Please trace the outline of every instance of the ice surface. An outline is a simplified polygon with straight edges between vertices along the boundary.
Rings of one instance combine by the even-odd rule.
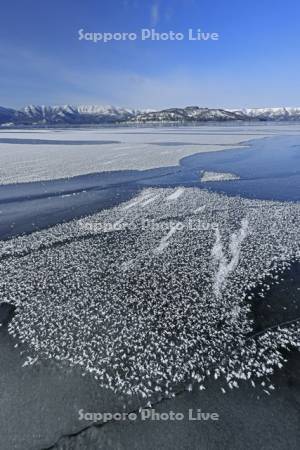
[[[239,179],[240,177],[234,174],[230,173],[216,172],[204,171],[201,177],[201,182],[205,182],[222,181],[226,181]]]
[[[174,193],[170,194],[167,198],[168,201],[172,200],[176,200],[184,193],[184,189],[182,188],[178,188]]]
[[[156,387],[164,395],[171,395],[172,387],[170,380],[196,380],[202,389],[209,373],[226,378],[226,386],[232,387],[239,378],[269,375],[275,367],[284,363],[279,349],[299,344],[299,325],[268,331],[257,340],[246,338],[253,325],[248,319],[249,306],[245,301],[245,291],[263,282],[264,276],[277,271],[299,255],[299,205],[233,199],[190,189],[148,189],[131,201],[109,211],[29,236],[1,243],[0,271],[2,299],[18,305],[17,315],[10,328],[11,336],[1,340],[3,397],[1,402],[3,427],[2,440],[5,448],[27,448],[34,442],[37,448],[48,446],[62,434],[79,431],[77,407],[99,411],[113,409],[116,396],[99,386],[107,386],[118,392],[138,392],[148,396]],[[273,125],[256,127],[215,127],[159,129],[69,130],[17,130],[0,132],[0,137],[66,140],[120,140],[119,145],[60,146],[56,145],[0,144],[0,181],[4,183],[71,176],[94,171],[121,168],[144,168],[177,163],[182,156],[203,151],[225,149],[245,140],[272,135],[299,133],[295,127]],[[284,393],[275,391],[272,413],[281,417],[297,417],[289,401],[278,415],[278,409],[292,393],[288,390]],[[253,405],[251,393],[248,404],[244,389],[236,403],[224,399],[225,417],[244,406],[244,416]],[[104,439],[101,433],[96,448],[116,448],[115,436]],[[264,423],[271,404],[261,400],[264,408],[251,434],[256,433],[258,425]],[[98,377],[95,382],[87,386],[79,371]],[[202,406],[207,390],[200,393],[191,407]],[[30,348],[27,359],[12,346],[17,342],[22,349]],[[221,257],[214,258],[212,250],[218,244]],[[49,370],[49,359],[63,365]],[[45,404],[44,420],[40,422],[40,412]],[[87,448],[88,444],[80,439],[79,448]],[[195,352],[194,341],[203,354]],[[214,392],[218,409],[220,397]],[[66,369],[75,364],[79,370]],[[129,377],[118,369],[123,366]],[[128,351],[119,342],[123,338]],[[208,396],[208,410],[211,406],[211,396]],[[115,373],[108,371],[113,364]],[[120,326],[126,330],[120,335]],[[125,437],[131,435],[126,428]],[[37,364],[30,365],[38,357]],[[225,361],[220,363],[223,354]]]
[[[300,208],[299,204],[249,200],[236,197],[232,198],[186,187],[179,197],[176,189],[147,189],[127,203],[95,215],[0,244],[0,287],[3,299],[17,306],[16,314],[9,327],[10,334],[30,348],[29,357],[53,359],[77,366],[94,376],[101,385],[127,395],[137,394],[146,397],[159,393],[170,396],[174,386],[192,379],[202,385],[208,376],[222,377],[231,388],[237,386],[237,380],[267,376],[278,366],[282,366],[283,358],[280,349],[289,345],[300,347],[300,329],[297,323],[268,331],[257,338],[248,338],[252,330],[246,293],[273,274],[288,266],[292,259],[300,256],[299,228],[300,224]],[[123,224],[120,228],[108,227],[117,223]],[[171,195],[177,201],[168,201]]]
[[[83,174],[103,171],[137,169],[141,170],[164,166],[177,165],[181,158],[195,153],[217,151],[235,147],[242,142],[252,139],[280,134],[299,134],[297,127],[285,125],[254,126],[235,127],[223,126],[214,127],[204,126],[199,127],[145,128],[107,128],[35,130],[0,130],[0,138],[11,139],[23,139],[25,143],[0,143],[0,183],[3,184],[70,177]],[[26,143],[26,139],[38,139],[60,141],[121,141],[116,144],[81,145],[33,144]],[[184,145],[179,145],[184,141]]]

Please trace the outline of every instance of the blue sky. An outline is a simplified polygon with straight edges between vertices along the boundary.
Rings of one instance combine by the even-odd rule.
[[[112,104],[120,106],[154,108],[193,105],[213,107],[229,107],[300,106],[300,55],[300,2],[296,0],[204,0],[79,0],[10,0],[2,2],[0,21],[0,106],[20,107],[26,104]],[[187,33],[188,28],[220,33],[219,41],[200,42],[182,41],[116,41],[105,44],[77,40],[80,28],[93,32],[134,32],[139,34],[141,28],[154,28],[159,32],[173,31]]]

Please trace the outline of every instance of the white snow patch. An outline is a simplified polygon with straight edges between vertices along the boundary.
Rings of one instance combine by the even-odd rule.
[[[216,172],[204,171],[201,177],[201,182],[207,182],[220,181],[224,181],[235,180],[240,179],[240,177],[236,175],[231,173],[221,172]]]
[[[160,197],[160,194],[157,194],[152,197],[146,200],[142,203],[139,205],[142,207],[146,206],[154,201],[159,197]]]
[[[206,206],[207,205],[203,205],[203,206],[196,208],[193,212],[196,214],[205,210]]]
[[[176,231],[181,228],[182,224],[180,223],[175,224],[177,225],[173,225],[167,235],[162,238],[158,247],[155,248],[153,252],[158,254],[163,252],[169,245],[169,240]]]
[[[169,201],[175,200],[179,198],[184,192],[184,188],[178,188],[178,189],[166,198]]]
[[[151,192],[144,191],[142,194],[128,203],[126,203],[123,209],[129,209],[136,206],[141,204],[142,203],[147,199],[152,196],[153,196],[153,193]]]
[[[217,266],[217,271],[215,276],[214,289],[215,295],[218,296],[220,295],[225,285],[227,279],[230,273],[234,271],[238,264],[241,248],[242,243],[246,237],[248,233],[248,229],[249,225],[248,220],[244,218],[241,223],[241,227],[238,232],[232,234],[230,238],[229,248],[231,256],[231,258],[229,261],[226,257],[223,250],[223,245],[219,228],[215,229],[216,239],[212,251],[212,255]]]

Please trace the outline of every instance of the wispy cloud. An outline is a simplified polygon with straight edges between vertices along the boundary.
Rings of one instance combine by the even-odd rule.
[[[299,98],[295,94],[293,87],[298,81],[295,74],[295,80],[291,79],[291,88],[287,89],[286,85],[278,79],[268,79],[268,83],[260,83],[258,86],[254,75],[252,80],[245,80],[240,75],[229,69],[226,74],[222,72],[211,73],[198,70],[191,71],[183,67],[171,67],[162,74],[159,67],[150,75],[145,75],[142,70],[107,69],[94,67],[89,67],[88,71],[76,65],[72,65],[58,58],[42,55],[26,49],[4,46],[0,44],[0,58],[3,67],[0,74],[1,98],[1,106],[21,107],[28,103],[45,104],[64,104],[68,103],[79,104],[112,104],[119,106],[139,108],[164,108],[168,107],[194,105],[212,107],[223,107],[232,108],[258,106],[297,106]]]
[[[151,26],[156,26],[158,23],[160,19],[160,12],[159,3],[156,1],[152,3],[151,8],[150,15],[151,13]]]

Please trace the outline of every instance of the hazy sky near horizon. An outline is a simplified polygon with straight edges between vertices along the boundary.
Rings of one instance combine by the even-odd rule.
[[[111,104],[128,107],[159,108],[192,105],[227,108],[277,106],[300,106],[299,56],[300,44],[300,2],[296,0],[254,0],[250,1],[228,0],[93,0],[78,1],[71,0],[12,0],[2,3],[0,19],[0,106],[21,107],[27,104]],[[92,42],[78,39],[78,29],[83,29],[87,32],[136,32],[138,39],[131,41]],[[141,28],[153,28],[159,33],[172,31],[185,34],[183,41],[141,41],[140,36]],[[189,29],[220,33],[219,41],[190,41],[187,36]]]

